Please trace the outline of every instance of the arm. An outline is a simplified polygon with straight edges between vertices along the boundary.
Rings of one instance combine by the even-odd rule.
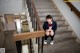
[[[55,31],[57,30],[57,22],[54,22],[52,29]]]
[[[46,26],[44,22],[43,27],[43,29],[46,30]]]

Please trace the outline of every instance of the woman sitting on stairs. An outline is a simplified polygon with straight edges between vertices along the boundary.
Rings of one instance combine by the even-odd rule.
[[[45,37],[44,44],[47,44],[47,39],[50,35],[51,38],[51,42],[50,43],[52,46],[54,42],[53,38],[54,39],[55,32],[57,28],[57,24],[54,20],[53,22],[53,19],[51,15],[47,15],[46,18],[46,20],[43,25],[43,29],[44,29],[46,33],[45,32]]]

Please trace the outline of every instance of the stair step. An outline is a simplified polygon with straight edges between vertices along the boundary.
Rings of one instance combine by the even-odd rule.
[[[61,34],[63,35],[55,35],[54,39],[55,43],[60,42],[71,39],[76,39],[76,37],[74,37],[74,36],[70,34],[64,34],[66,35]]]
[[[66,20],[61,18],[63,17],[59,16],[52,16],[54,21],[55,21]],[[41,21],[45,21],[46,20],[46,16],[42,16],[44,17],[39,17]]]
[[[37,12],[41,12],[48,11],[56,11],[58,9],[50,8],[37,8]]]
[[[69,25],[62,24],[58,24],[57,26],[60,30],[61,29],[63,28],[65,31],[66,26],[68,28]],[[43,24],[40,25],[43,27]],[[67,30],[68,30],[68,29],[67,28]]]
[[[57,19],[54,21],[59,22],[65,22],[65,20],[57,20]],[[43,23],[47,20],[41,20],[42,24]]]
[[[38,13],[38,15],[44,15],[42,16],[51,15],[59,15],[58,12],[47,12],[49,13],[44,12],[42,13]]]
[[[72,33],[67,33],[69,34],[64,34],[60,35],[60,34],[54,36],[54,43],[57,43],[69,40],[74,39],[76,39],[76,37],[72,35],[70,34]],[[48,37],[47,41],[48,43],[52,40],[50,39],[52,38]]]
[[[66,22],[63,20],[61,21],[57,21],[57,25],[64,24]],[[41,24],[43,25],[44,22],[46,22],[41,20]]]
[[[60,12],[53,10],[55,11],[51,10],[53,11],[36,11],[39,13],[58,13]]]
[[[36,5],[34,6],[39,5],[44,5],[47,6],[45,5],[53,6],[54,4],[55,3],[47,2],[35,2],[34,4]]]
[[[71,53],[72,52],[72,53],[76,53],[77,52],[80,53],[80,50],[79,49],[80,49],[80,45],[78,43],[76,43],[75,39],[70,39],[70,40],[67,40],[62,42],[54,43],[54,45],[49,45],[49,46],[44,45],[44,47],[43,47],[44,49],[43,49],[43,53]],[[72,51],[73,51],[73,52]]]
[[[68,26],[64,26],[66,27],[57,27],[57,31],[63,31],[68,30]]]
[[[65,34],[69,33],[72,33],[72,31],[70,30],[65,30],[61,31],[56,31],[56,34],[62,34],[67,33]]]
[[[48,2],[52,2],[49,0],[34,0],[34,2],[46,2],[44,3]]]
[[[60,26],[62,27],[59,26],[57,27],[57,31],[63,31],[68,30],[68,25],[64,25],[66,26]],[[57,33],[57,32],[56,31],[56,33]]]
[[[70,25],[64,25],[66,24],[60,25],[62,24],[56,26],[59,27],[63,27],[67,26],[68,27]]]
[[[63,17],[53,17],[54,22],[55,21],[57,21],[66,20],[61,18]],[[46,16],[42,17],[39,17],[41,21],[45,21],[46,20]]]
[[[34,7],[39,8],[49,8],[54,9],[52,8],[56,9],[57,8],[53,5],[37,5]]]
[[[55,15],[51,14],[52,17],[62,17],[62,15],[58,15],[58,14]],[[45,17],[50,14],[44,14],[42,15],[37,15],[40,17]]]

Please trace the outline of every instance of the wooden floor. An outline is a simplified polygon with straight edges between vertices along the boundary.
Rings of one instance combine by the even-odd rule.
[[[8,53],[17,53],[16,47],[13,37],[13,33],[11,32],[7,32],[3,33],[5,32],[0,32],[0,40],[3,40],[1,41],[0,42],[0,48],[5,48],[5,52]]]

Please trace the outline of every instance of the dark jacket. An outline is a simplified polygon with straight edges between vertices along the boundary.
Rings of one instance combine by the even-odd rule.
[[[57,23],[54,21],[53,20],[52,26],[52,30],[55,32],[57,29]],[[45,23],[44,21],[43,28],[45,30],[49,29],[49,28],[47,20]]]

